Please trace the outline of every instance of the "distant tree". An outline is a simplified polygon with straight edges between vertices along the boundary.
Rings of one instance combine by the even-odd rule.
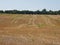
[[[0,10],[0,13],[4,13],[4,11],[2,10]]]
[[[60,14],[60,10],[56,11],[51,11],[53,10],[46,11],[48,10],[44,9],[41,11],[39,10],[35,11],[23,10],[22,11],[16,10],[4,10],[6,11],[0,10],[0,13],[4,13],[11,14],[48,14],[55,15]]]
[[[43,9],[41,13],[43,14],[47,14],[47,10],[45,9]]]
[[[53,12],[54,11],[50,10],[49,9],[48,14],[53,14]]]
[[[57,13],[60,14],[60,10],[58,10]]]
[[[10,14],[11,13],[12,15],[12,10],[5,10],[4,14],[5,13]]]
[[[41,14],[41,13],[38,9],[37,12],[36,10],[34,14]]]
[[[12,10],[13,15],[14,14],[17,14],[18,13],[17,10]]]
[[[54,15],[57,15],[58,13],[58,11],[54,11]]]

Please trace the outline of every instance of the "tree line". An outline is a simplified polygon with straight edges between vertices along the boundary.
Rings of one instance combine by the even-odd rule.
[[[0,10],[0,13],[12,14],[47,14],[56,15],[60,14],[60,10],[56,11],[51,11],[53,10],[46,11],[48,10],[44,9],[41,11],[39,10],[35,11],[23,10],[22,11],[16,10],[4,10],[6,11]]]

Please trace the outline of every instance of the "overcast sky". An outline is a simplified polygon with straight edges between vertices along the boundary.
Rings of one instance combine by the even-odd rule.
[[[41,9],[46,8],[48,10],[60,10],[60,0],[0,0],[0,10],[5,10],[9,9],[7,10],[11,9],[24,10],[43,10]]]

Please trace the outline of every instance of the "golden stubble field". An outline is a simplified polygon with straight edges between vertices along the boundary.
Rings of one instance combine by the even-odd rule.
[[[0,14],[0,45],[60,45],[60,15],[33,15],[29,14],[31,15],[26,14],[22,15],[24,14]]]

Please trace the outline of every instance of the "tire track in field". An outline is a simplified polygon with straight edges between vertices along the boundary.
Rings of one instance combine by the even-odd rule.
[[[42,15],[44,16],[41,16],[44,21],[46,25],[52,26],[56,26],[53,22],[52,24],[52,20],[46,15]]]
[[[31,15],[31,17],[28,24],[33,25],[35,25],[35,20],[37,19],[37,15]]]
[[[46,35],[41,35],[37,37],[36,37],[32,35],[33,36],[28,35],[30,36],[26,35],[15,36],[7,35],[3,35],[1,36],[0,37],[0,44],[3,45],[15,45],[13,44],[18,45],[46,45],[44,44],[49,45],[60,45],[60,41],[58,37],[49,37]],[[2,42],[4,43],[1,43]]]
[[[22,24],[17,27],[17,28],[21,28],[21,27],[29,25],[27,26],[36,26],[35,22],[37,18],[37,15],[27,15],[30,17],[28,23],[26,24]]]

